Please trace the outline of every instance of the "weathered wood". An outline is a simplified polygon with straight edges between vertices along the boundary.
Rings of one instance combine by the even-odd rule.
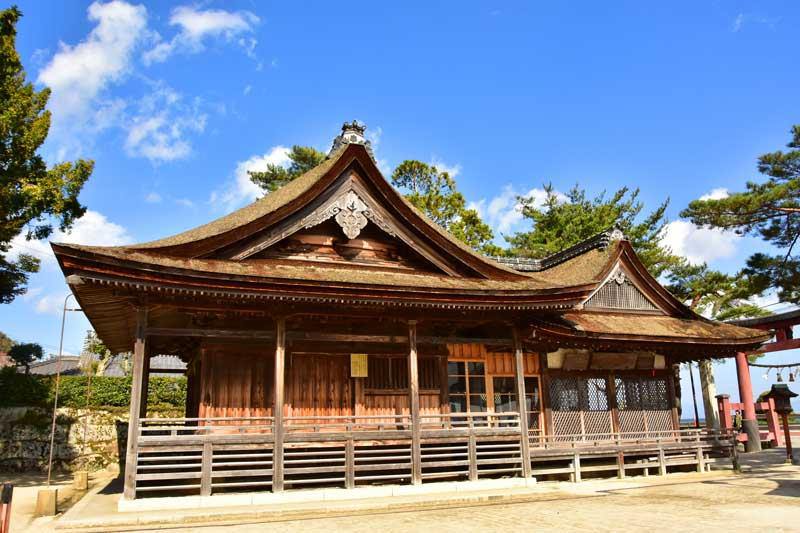
[[[696,453],[697,469],[697,473],[702,473],[705,471],[704,452],[702,448],[698,446]]]
[[[625,459],[624,452],[620,451],[617,455],[618,479],[625,479]]]
[[[355,451],[354,440],[351,438],[346,441],[345,456],[345,488],[355,488]]]
[[[212,447],[212,443],[207,441],[203,445],[201,472],[201,485],[200,492],[201,496],[207,496],[211,495],[212,464],[213,451]]]
[[[439,374],[440,408],[440,413],[449,413],[449,397],[448,374],[448,360],[446,356],[442,356],[439,360]]]
[[[474,481],[478,479],[477,460],[477,442],[475,434],[471,432],[468,438],[468,463],[469,467],[468,474],[470,481]]]
[[[275,332],[271,331],[251,330],[233,330],[219,329],[197,328],[157,328],[153,327],[146,329],[146,336],[153,336],[182,337],[225,338],[259,339],[270,340],[275,338]]]
[[[421,446],[419,392],[418,362],[417,355],[417,322],[411,319],[408,324],[409,330],[408,338],[409,348],[409,356],[408,360],[409,370],[409,396],[411,420],[412,442],[411,452],[412,460],[412,484],[416,485],[421,483]]]
[[[659,475],[666,475],[667,471],[666,464],[665,452],[663,447],[659,447],[658,452],[658,457]]]
[[[147,407],[149,395],[149,377],[150,375],[151,351],[148,346],[145,351],[145,356],[144,356],[141,388],[141,397],[139,414],[140,418],[147,418]]]
[[[572,464],[573,468],[573,481],[577,483],[581,482],[581,463],[580,454],[576,452],[573,456],[573,460]]]
[[[520,445],[522,470],[523,477],[527,478],[531,477],[530,451],[530,444],[528,430],[528,422],[526,404],[526,396],[524,376],[524,356],[522,344],[517,328],[513,327],[513,336],[515,367],[516,396],[519,413]]]
[[[145,332],[147,317],[147,308],[137,308],[136,313],[135,341],[133,354],[132,385],[130,403],[130,410],[126,456],[123,498],[133,500],[136,496],[136,480],[140,411],[141,413],[142,384],[144,368],[145,348]]]
[[[274,425],[273,434],[274,438],[273,461],[273,473],[272,488],[273,492],[283,492],[284,480],[284,429],[283,410],[284,400],[285,352],[286,336],[285,317],[278,317],[276,321],[276,339],[274,369],[274,398],[273,413]]]

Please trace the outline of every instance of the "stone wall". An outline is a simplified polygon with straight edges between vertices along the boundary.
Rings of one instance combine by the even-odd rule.
[[[128,424],[128,408],[86,409],[60,408],[57,414],[53,463],[54,471],[69,471],[81,468],[92,470],[113,468],[119,464],[120,452],[124,456]],[[46,471],[48,460],[52,410],[32,407],[0,407],[0,471]],[[182,412],[149,412],[147,416],[184,416]]]

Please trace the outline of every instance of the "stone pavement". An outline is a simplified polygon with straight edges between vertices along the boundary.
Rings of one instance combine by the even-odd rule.
[[[284,531],[324,532],[343,531],[392,533],[414,531],[492,531],[557,530],[561,532],[580,531],[732,531],[800,531],[800,467],[782,464],[782,449],[742,456],[744,474],[736,475],[729,472],[679,474],[611,480],[586,481],[582,483],[540,483],[538,487],[519,498],[511,500],[500,495],[467,505],[462,502],[442,503],[432,509],[410,506],[403,510],[359,509],[356,501],[337,509],[315,510],[311,506],[306,513],[284,515],[270,514],[230,516],[224,523],[210,520],[203,523],[174,523],[180,512],[172,513],[172,523],[152,523],[138,530],[149,530],[167,528],[171,531],[223,531],[227,532]],[[33,522],[30,531],[47,531],[59,526],[59,522]],[[84,505],[83,513],[91,513],[93,506],[85,499],[74,508]],[[214,510],[206,509],[206,516],[214,518]],[[113,531],[114,527],[100,527],[94,530]],[[104,501],[111,502],[114,496],[108,495]],[[398,498],[385,498],[394,502]],[[60,527],[68,525],[63,520]]]

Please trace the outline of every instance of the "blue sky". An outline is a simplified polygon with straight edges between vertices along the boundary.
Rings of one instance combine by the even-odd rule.
[[[53,238],[95,244],[121,244],[158,238],[204,223],[257,197],[257,191],[247,181],[245,170],[284,160],[286,147],[305,143],[326,150],[344,120],[365,121],[383,169],[390,169],[407,157],[432,162],[456,172],[459,187],[500,234],[525,228],[515,207],[515,195],[539,190],[549,181],[562,191],[577,183],[594,193],[624,186],[641,187],[641,197],[650,208],[671,197],[669,242],[679,253],[733,272],[760,243],[694,227],[676,215],[692,199],[740,189],[746,179],[754,178],[756,156],[785,146],[791,124],[800,123],[797,95],[800,73],[795,67],[800,5],[795,2],[573,2],[569,3],[463,2],[454,3],[262,2],[22,2],[18,44],[29,78],[52,88],[53,127],[44,151],[49,161],[87,157],[96,160],[95,171],[80,197],[90,210],[70,235]],[[61,301],[68,291],[44,243],[20,243],[17,248],[43,257],[43,271],[32,278],[28,295],[0,308],[0,327],[15,339],[41,342],[48,351],[57,351]],[[77,312],[68,317],[65,351],[78,352],[88,323]],[[726,363],[717,370],[719,389],[736,396],[733,364]],[[771,355],[770,361],[800,361],[800,354]],[[756,391],[770,384],[754,372]]]

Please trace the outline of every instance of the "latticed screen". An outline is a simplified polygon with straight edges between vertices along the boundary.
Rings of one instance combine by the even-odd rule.
[[[627,433],[645,431],[665,431],[674,429],[668,393],[667,379],[663,377],[617,377],[615,381],[616,387],[617,405],[619,414],[620,432]]]
[[[659,309],[646,298],[642,292],[632,283],[626,279],[620,283],[614,280],[609,281],[604,285],[586,302],[585,307],[637,310],[651,311],[655,311]]]
[[[553,431],[555,435],[610,434],[613,428],[608,398],[607,383],[605,378],[557,377],[551,379],[549,387],[553,421]]]
[[[550,398],[553,411],[607,411],[609,408],[605,378],[558,377],[550,380]]]
[[[652,378],[626,377],[624,378],[616,377],[617,406],[621,410],[666,410],[670,409],[668,396],[666,379],[662,377],[658,378]]]
[[[497,376],[492,379],[493,385],[493,392],[494,408],[495,412],[518,412],[516,389],[516,382],[515,377]],[[538,429],[540,409],[539,398],[539,381],[538,377],[525,377],[525,408],[527,415],[530,429]]]

